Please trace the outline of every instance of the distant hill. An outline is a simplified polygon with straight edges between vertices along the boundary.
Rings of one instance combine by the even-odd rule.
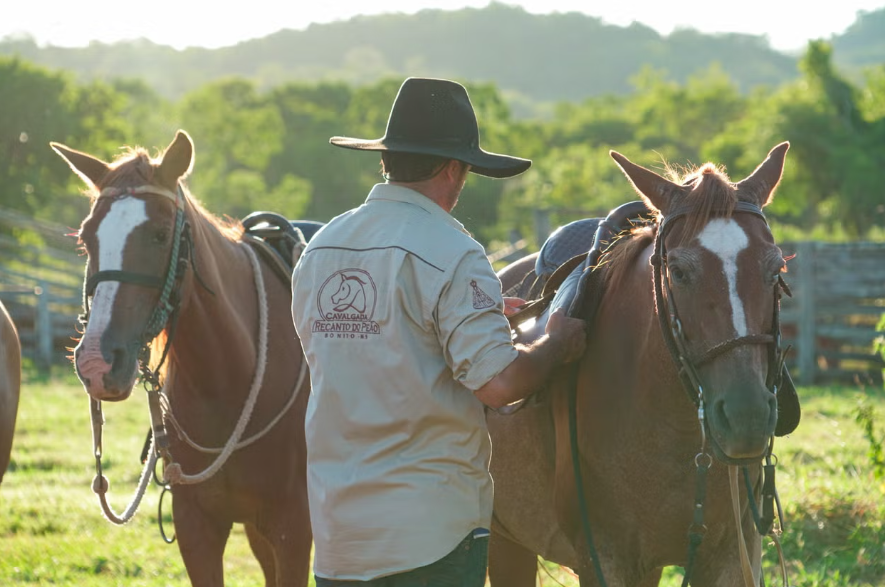
[[[645,66],[666,71],[669,78],[680,82],[717,61],[743,91],[761,85],[775,86],[797,76],[796,57],[773,50],[764,37],[739,34],[708,35],[689,29],[663,36],[641,23],[621,28],[577,12],[534,16],[518,7],[495,3],[484,8],[453,11],[425,10],[413,15],[395,14],[366,17],[275,33],[266,37],[215,50],[192,48],[180,51],[143,40],[109,45],[96,43],[84,48],[39,47],[31,40],[5,40],[0,43],[0,54],[14,54],[47,67],[69,69],[84,77],[140,77],[166,97],[175,98],[208,81],[230,75],[247,77],[265,88],[292,80],[339,80],[359,84],[387,76],[421,75],[453,78],[468,82],[493,82],[513,101],[531,103],[580,100],[592,96],[631,91],[630,79]],[[849,68],[885,62],[885,9],[862,14],[845,34],[833,39],[835,61]]]
[[[859,13],[858,17],[855,21],[843,34],[833,38],[834,59],[838,64],[848,67],[861,67],[885,64],[885,7],[876,11]]]

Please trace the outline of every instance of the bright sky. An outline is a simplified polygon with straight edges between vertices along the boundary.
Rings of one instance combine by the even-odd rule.
[[[157,43],[179,48],[198,46],[213,48],[235,44],[240,41],[267,35],[282,29],[302,29],[312,22],[321,23],[350,18],[355,15],[397,12],[413,13],[425,8],[454,9],[486,6],[490,0],[271,0],[214,1],[209,0],[0,0],[0,38],[17,33],[27,33],[42,45],[83,46],[94,40],[108,42],[145,37]],[[841,33],[854,22],[857,11],[885,8],[885,0],[732,0],[728,2],[713,0],[619,0],[600,2],[589,0],[505,0],[506,4],[519,5],[533,13],[580,11],[603,19],[606,23],[624,26],[636,20],[666,35],[676,28],[690,27],[706,33],[736,32],[767,36],[774,48],[782,50],[802,49],[809,39],[825,38]]]

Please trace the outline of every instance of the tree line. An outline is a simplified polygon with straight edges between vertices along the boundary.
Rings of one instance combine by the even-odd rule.
[[[485,149],[533,159],[533,168],[519,177],[501,181],[471,176],[454,214],[490,249],[518,234],[533,238],[534,209],[550,209],[552,227],[584,216],[597,215],[636,197],[607,152],[612,148],[661,173],[670,164],[695,165],[710,161],[722,164],[735,181],[749,174],[773,145],[788,139],[792,145],[779,195],[768,212],[778,238],[885,239],[885,64],[867,70],[862,83],[847,80],[834,68],[831,44],[812,41],[800,61],[796,78],[771,88],[743,93],[725,68],[715,65],[682,83],[668,80],[664,72],[648,66],[631,79],[631,92],[558,102],[548,118],[515,118],[501,90],[491,83],[465,83],[479,118],[482,145]],[[54,140],[112,161],[124,145],[163,148],[181,127],[189,132],[196,143],[196,166],[188,183],[192,193],[216,214],[239,218],[255,210],[272,210],[289,217],[325,221],[362,202],[371,186],[380,180],[378,155],[333,148],[327,141],[333,134],[372,138],[383,135],[389,110],[402,76],[359,85],[336,82],[285,83],[265,90],[247,78],[229,77],[204,84],[171,101],[140,79],[80,80],[63,70],[51,70],[17,57],[0,57],[0,206],[76,228],[88,210],[88,202],[78,194],[81,184],[47,144]]]

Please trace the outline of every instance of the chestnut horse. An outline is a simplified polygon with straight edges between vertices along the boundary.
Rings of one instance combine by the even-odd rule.
[[[304,417],[309,384],[300,344],[291,320],[289,279],[282,279],[264,259],[257,258],[238,224],[222,223],[203,209],[181,183],[193,166],[194,148],[190,137],[181,130],[156,160],[139,148],[111,164],[58,144],[51,145],[91,189],[92,209],[80,228],[79,239],[88,255],[84,293],[87,326],[73,356],[78,374],[93,403],[93,426],[98,422],[96,490],[109,519],[118,521],[103,499],[108,484],[100,474],[100,402],[127,400],[140,370],[154,385],[146,385],[153,416],[154,450],[165,461],[164,478],[171,485],[175,534],[191,583],[196,587],[223,585],[222,555],[233,523],[242,523],[269,586],[307,586],[312,538],[306,497]],[[159,394],[157,367],[166,358],[163,390]],[[174,428],[166,438],[164,423]]]
[[[538,555],[577,571],[582,587],[604,583],[610,586],[657,585],[664,566],[689,566],[693,586],[759,585],[761,570],[761,544],[745,487],[753,487],[757,508],[763,460],[770,449],[778,417],[776,387],[770,383],[771,373],[781,368],[777,331],[777,307],[785,261],[760,210],[770,202],[781,176],[788,143],[775,147],[751,176],[735,185],[718,167],[708,163],[674,183],[611,152],[655,219],[621,236],[586,275],[592,293],[571,305],[571,314],[589,319],[588,349],[572,373],[558,374],[537,400],[508,416],[489,412],[488,423],[494,447],[491,467],[496,489],[490,559],[490,581],[494,587],[534,587]],[[499,272],[506,295],[519,295],[516,286],[527,283],[525,262],[515,272],[508,267]],[[690,534],[702,539],[695,556],[689,554]],[[746,467],[747,478],[736,484],[738,467]]]
[[[17,415],[21,380],[21,349],[17,331],[4,305],[0,302],[0,483],[9,464]]]

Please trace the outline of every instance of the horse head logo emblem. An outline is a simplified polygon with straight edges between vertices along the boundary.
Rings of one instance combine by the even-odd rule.
[[[332,294],[331,299],[334,305],[332,309],[336,312],[344,312],[351,310],[360,314],[365,314],[366,310],[366,299],[365,286],[368,284],[358,275],[348,275],[342,272],[338,274],[342,278],[336,292]]]
[[[320,288],[317,297],[317,304],[320,315],[320,320],[328,322],[361,322],[372,321],[375,308],[377,291],[376,286],[370,274],[363,269],[349,268],[336,271],[326,279]]]

